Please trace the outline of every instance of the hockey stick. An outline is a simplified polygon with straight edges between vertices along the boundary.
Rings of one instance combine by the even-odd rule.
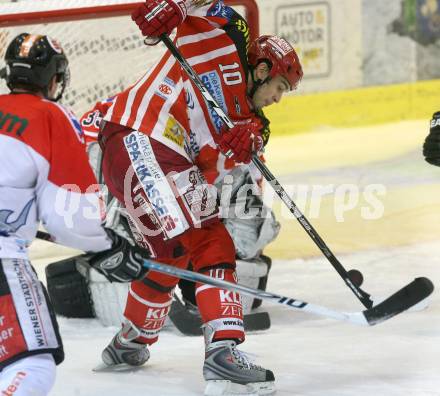
[[[365,326],[372,326],[385,321],[410,308],[430,295],[434,289],[432,282],[428,279],[423,277],[417,278],[376,306],[362,311],[351,313],[347,313],[333,310],[323,306],[311,304],[307,302],[269,292],[222,280],[191,271],[182,269],[148,260],[144,260],[144,267],[157,272],[194,282],[198,282],[231,291],[235,291],[262,299],[265,299],[292,309],[301,311],[323,317]]]
[[[172,304],[168,315],[170,319],[175,326],[182,334],[190,336],[197,336],[202,335],[202,320],[199,312],[196,306],[192,309],[185,305],[181,299],[176,295],[174,295],[174,300]],[[268,312],[253,312],[248,314],[244,314],[243,317],[244,327],[245,331],[260,331],[269,329],[271,325],[270,317]]]
[[[334,310],[319,305],[311,304],[307,302],[265,291],[248,287],[243,285],[232,283],[191,271],[178,268],[148,260],[144,260],[144,266],[150,270],[181,278],[194,282],[198,282],[228,290],[235,291],[286,306],[292,309],[301,311],[323,317],[365,326],[373,326],[389,319],[407,310],[426,298],[433,292],[434,288],[432,283],[429,279],[422,277],[416,279],[374,307],[362,311],[351,313],[347,313]],[[53,238],[47,233],[39,230],[36,237],[53,242]]]
[[[202,335],[202,321],[200,315],[195,312],[190,312],[179,299],[177,296],[174,296],[174,300],[169,313],[169,317],[177,329],[184,335],[195,336]],[[246,331],[260,331],[269,329],[271,325],[270,317],[267,312],[252,312],[243,316],[244,327]],[[38,230],[36,236],[38,239],[50,242],[55,243],[54,239],[48,232]]]
[[[347,271],[342,265],[309,222],[295,204],[275,177],[257,155],[253,154],[252,161],[288,208],[325,256],[351,290],[366,308],[370,308],[374,305],[371,296],[360,288],[362,281],[362,276],[360,272],[356,270]],[[171,40],[166,34],[159,36],[164,44],[176,59],[200,91],[208,105],[212,108],[229,129],[235,126],[208,90],[202,81]]]

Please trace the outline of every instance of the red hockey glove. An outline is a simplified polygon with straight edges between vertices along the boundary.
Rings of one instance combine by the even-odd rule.
[[[186,17],[187,13],[185,2],[184,0],[146,0],[146,2],[135,9],[132,13],[132,19],[138,26],[144,36],[151,37],[159,37],[162,33],[170,34],[174,28],[178,26]]]
[[[261,122],[255,118],[242,120],[235,123],[233,128],[229,130],[223,130],[220,135],[216,136],[215,140],[220,150],[224,155],[238,163],[250,163],[253,152],[260,152],[263,148],[263,140],[260,131],[262,127]]]

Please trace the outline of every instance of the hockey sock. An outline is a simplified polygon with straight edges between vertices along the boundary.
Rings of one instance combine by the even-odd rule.
[[[171,306],[172,300],[172,292],[165,293],[154,289],[139,282],[135,282],[131,284],[127,300],[124,316],[128,319],[140,330],[141,334],[137,339],[133,341],[150,345],[157,341],[160,332],[163,327]]]
[[[238,339],[241,343],[244,339],[243,312],[240,294],[236,292],[224,290],[213,286],[197,283],[196,288],[196,299],[203,322],[211,328],[213,332],[211,340],[232,339]],[[237,284],[235,270],[229,268],[225,269],[219,268],[209,270],[206,274],[212,277],[235,283]]]

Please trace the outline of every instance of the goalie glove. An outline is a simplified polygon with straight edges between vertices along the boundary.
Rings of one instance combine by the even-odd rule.
[[[436,166],[440,166],[440,112],[436,112],[433,116],[430,125],[430,133],[426,138],[423,147],[423,154],[427,162],[431,164]]]
[[[143,260],[150,257],[147,251],[137,246],[133,246],[125,239],[120,236],[110,229],[106,227],[106,231],[113,243],[110,249],[92,255],[89,260],[90,265],[105,276],[111,282],[130,282],[135,280],[139,280],[144,278],[148,270],[143,265]]]
[[[147,1],[135,9],[132,14],[132,19],[138,26],[143,35],[149,38],[157,38],[164,33],[169,35],[173,29],[180,25],[187,16],[187,10],[184,0],[145,0]],[[155,45],[159,40],[150,43]]]

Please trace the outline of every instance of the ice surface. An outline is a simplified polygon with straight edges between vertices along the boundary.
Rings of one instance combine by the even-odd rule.
[[[403,314],[375,327],[365,328],[294,312],[281,306],[265,303],[262,308],[271,312],[272,328],[268,331],[249,335],[241,349],[257,355],[258,362],[274,371],[279,395],[324,396],[427,396],[440,395],[440,297],[435,291],[426,310]],[[203,338],[184,337],[173,330],[163,331],[159,342],[151,348],[152,357],[146,366],[136,371],[120,373],[93,373],[92,368],[100,362],[100,353],[117,329],[104,327],[95,320],[59,319],[65,347],[66,360],[60,367],[52,396],[188,396],[203,394],[204,385],[201,370],[203,362]],[[346,269],[356,268],[364,274],[365,280],[363,288],[377,298],[385,297],[418,276],[428,276],[436,285],[440,284],[440,241],[377,251],[369,251],[339,256]],[[357,311],[363,308],[324,257],[307,260],[274,261],[267,290],[348,311]],[[33,260],[40,275],[47,258]]]
[[[365,281],[362,287],[378,302],[419,276],[427,276],[440,288],[440,218],[439,191],[440,169],[426,164],[421,155],[421,145],[427,133],[427,122],[418,121],[380,126],[358,130],[342,130],[288,137],[289,141],[272,139],[273,154],[267,157],[278,161],[269,164],[270,169],[281,178],[281,183],[352,183],[361,186],[371,183],[383,182],[389,191],[384,199],[385,215],[382,220],[368,224],[363,219],[351,216],[341,225],[324,209],[318,219],[309,219],[348,271],[353,268],[362,271]],[[405,313],[374,327],[362,327],[319,318],[266,302],[261,307],[270,313],[273,325],[269,331],[249,334],[241,349],[257,356],[257,362],[274,371],[279,396],[440,396],[440,295],[435,289],[426,310]],[[93,373],[92,368],[100,362],[100,354],[118,328],[105,328],[96,320],[59,319],[67,359],[58,369],[58,376],[52,396],[194,396],[203,394],[204,386],[202,375],[203,353],[203,339],[183,336],[171,327],[163,332],[159,342],[151,348],[151,358],[146,366],[136,371],[120,373]],[[288,216],[280,219],[283,223],[281,234],[268,250],[274,259],[268,286],[269,291],[338,309],[352,312],[364,309],[326,259],[322,257],[303,230],[292,226],[297,221]],[[76,253],[44,242],[36,242],[32,247],[32,261],[43,280],[45,263]],[[312,257],[306,260],[294,257]]]

